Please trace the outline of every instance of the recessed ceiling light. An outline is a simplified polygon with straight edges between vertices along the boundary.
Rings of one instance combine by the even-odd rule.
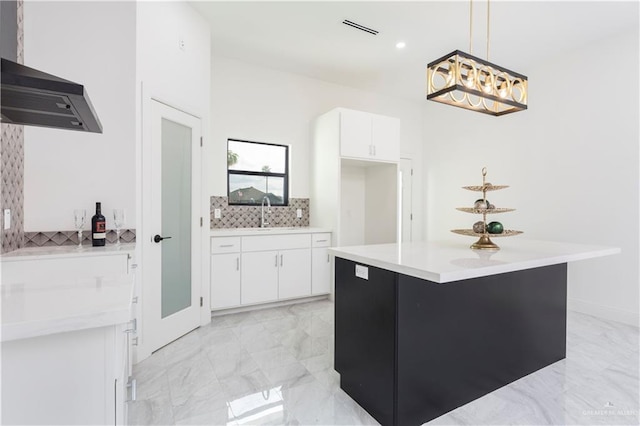
[[[396,48],[401,49],[405,48],[406,47],[406,43],[402,41],[401,41],[396,44]]]

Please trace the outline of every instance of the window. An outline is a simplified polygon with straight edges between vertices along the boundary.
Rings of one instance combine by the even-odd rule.
[[[261,205],[263,198],[268,197],[271,205],[288,206],[288,146],[247,141],[228,139],[227,161],[228,165],[228,205]]]

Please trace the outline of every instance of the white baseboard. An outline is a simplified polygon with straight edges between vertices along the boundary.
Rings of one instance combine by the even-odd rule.
[[[598,304],[580,299],[568,299],[567,304],[567,309],[574,311],[590,315],[604,319],[623,323],[637,327],[640,325],[640,313]]]
[[[302,298],[266,303],[260,303],[251,305],[247,305],[234,308],[229,308],[213,310],[210,317],[214,317],[229,314],[245,312],[277,307],[322,300],[328,298],[327,294],[323,295],[311,296]]]

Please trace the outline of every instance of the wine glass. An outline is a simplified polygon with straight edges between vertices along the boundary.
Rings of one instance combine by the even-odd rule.
[[[82,230],[85,224],[86,220],[86,209],[74,209],[74,221],[75,227],[78,233],[78,249],[82,249]]]
[[[124,209],[113,209],[113,212],[114,226],[116,230],[116,245],[119,246],[120,244],[120,234],[121,230],[124,225],[125,221],[125,214]]]

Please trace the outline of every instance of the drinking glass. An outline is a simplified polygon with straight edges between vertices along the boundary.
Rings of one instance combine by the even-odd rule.
[[[86,220],[86,209],[74,209],[74,221],[75,227],[78,233],[78,249],[82,249],[82,230],[85,224]]]
[[[116,244],[118,247],[120,244],[120,234],[121,230],[125,223],[125,214],[124,209],[114,209],[113,212],[114,226],[116,230],[116,237],[117,235]]]

